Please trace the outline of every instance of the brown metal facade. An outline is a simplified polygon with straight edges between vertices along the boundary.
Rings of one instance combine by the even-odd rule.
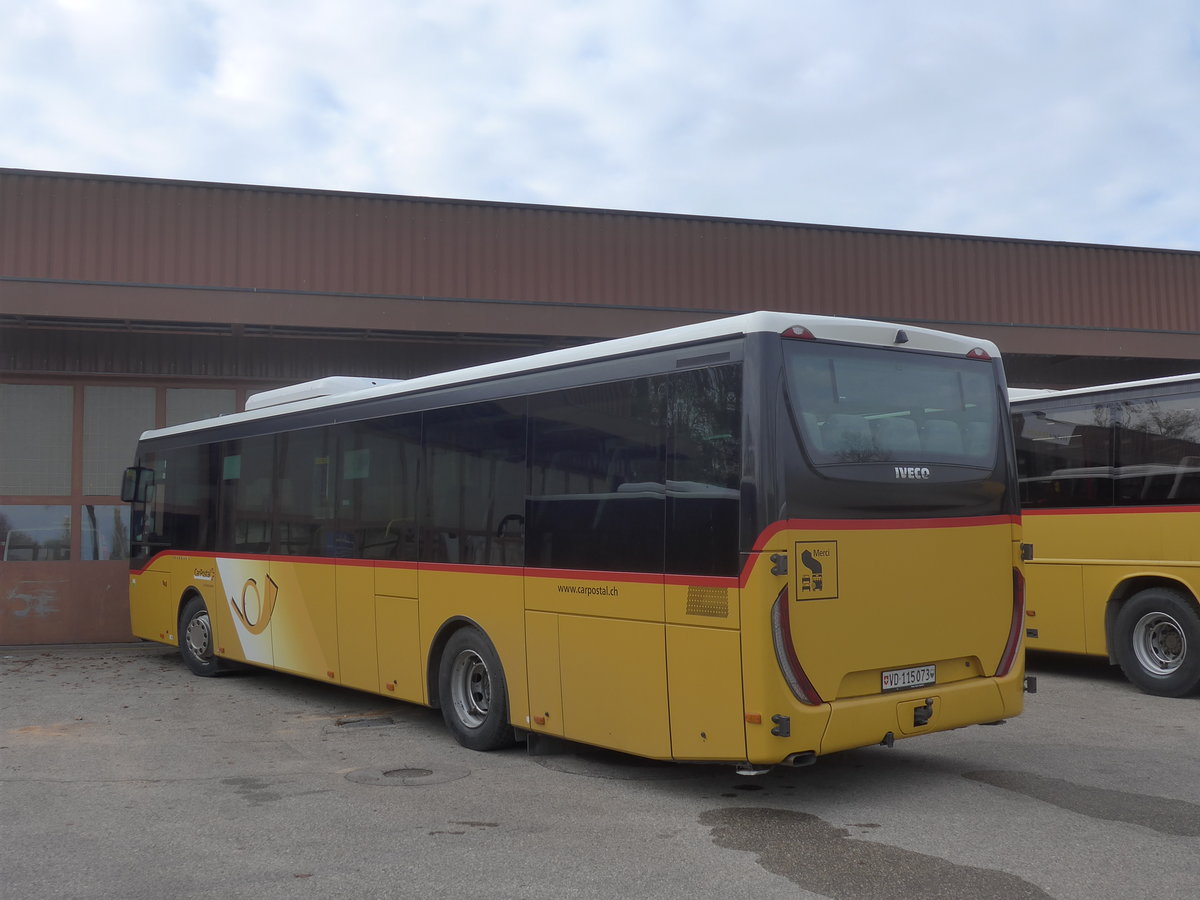
[[[892,319],[972,331],[996,339],[1008,352],[1167,357],[1195,357],[1190,338],[1200,334],[1200,253],[994,239],[651,214],[0,170],[0,312],[35,315],[336,327],[427,332],[602,336],[761,308]]]

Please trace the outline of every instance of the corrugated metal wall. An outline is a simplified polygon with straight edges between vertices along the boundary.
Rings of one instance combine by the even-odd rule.
[[[6,327],[0,321],[0,371],[29,376],[115,376],[137,379],[177,378],[248,382],[258,385],[295,383],[335,374],[370,377],[405,378],[538,352],[562,345],[558,341],[477,341],[408,335],[402,339],[351,333],[298,335],[285,330],[203,332],[197,329],[177,333],[42,325],[36,322]]]
[[[0,277],[433,298],[473,298],[728,312],[766,308],[947,323],[991,323],[1200,333],[1200,253],[1002,240],[643,214],[0,170]]]

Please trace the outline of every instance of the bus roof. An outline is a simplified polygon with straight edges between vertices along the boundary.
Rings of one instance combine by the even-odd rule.
[[[966,354],[977,347],[995,359],[1000,350],[990,341],[920,327],[861,319],[760,311],[632,336],[404,380],[332,377],[251,395],[246,411],[144,432],[142,440],[152,439],[293,413],[464,384],[481,382],[516,374],[567,367],[583,363],[760,332],[780,334],[791,328],[805,328],[817,339],[886,346],[902,345],[904,349]]]
[[[1041,399],[1084,396],[1090,394],[1168,385],[1183,384],[1194,381],[1200,384],[1200,372],[1124,382],[1109,383],[1059,390],[1009,389],[1010,404],[1029,402]]]
[[[1042,389],[1020,388],[1009,387],[1007,391],[1010,403],[1053,395],[1060,392],[1053,389]]]

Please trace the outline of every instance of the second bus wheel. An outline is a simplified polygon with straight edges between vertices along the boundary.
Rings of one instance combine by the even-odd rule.
[[[1170,588],[1156,587],[1146,589],[1134,595],[1121,607],[1114,624],[1115,656],[1127,678],[1143,692],[1166,697],[1181,697],[1200,688],[1200,611],[1193,600],[1181,592]]]
[[[498,656],[491,643],[483,632],[473,627],[465,627],[454,633],[447,642],[440,660],[438,674],[439,695],[443,719],[458,743],[470,749],[485,751],[508,746],[514,742],[512,729],[508,721],[506,682]]]
[[[178,636],[180,653],[184,661],[194,674],[204,676],[214,676],[224,669],[221,662],[215,654],[212,626],[208,611],[201,597],[193,595],[185,604],[180,614]]]

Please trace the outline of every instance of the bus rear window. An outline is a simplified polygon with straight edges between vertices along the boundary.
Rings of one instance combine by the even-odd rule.
[[[999,441],[999,394],[992,365],[971,359],[891,349],[789,341],[784,344],[789,393],[807,452],[815,466],[886,462],[945,463],[991,469],[994,464]]]

